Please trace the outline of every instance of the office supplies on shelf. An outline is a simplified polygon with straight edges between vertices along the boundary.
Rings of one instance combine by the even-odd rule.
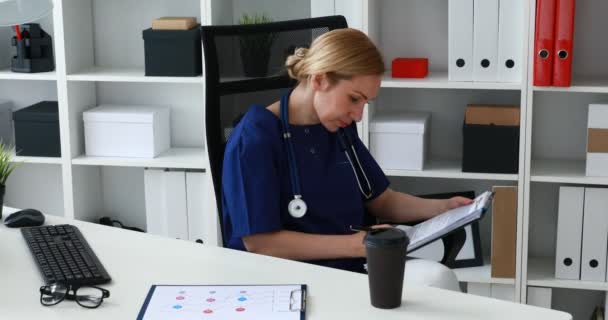
[[[244,318],[251,319],[301,320],[305,318],[307,291],[307,285],[152,285],[140,310],[137,320],[152,320],[161,317],[168,320],[187,319],[199,319],[206,316],[216,319]]]
[[[555,36],[553,59],[553,67],[552,86],[569,87],[571,83],[572,71],[573,44],[574,26],[575,0],[556,0],[555,25]]]
[[[11,43],[16,49],[16,55],[11,58],[11,70],[14,72],[28,73],[45,72],[53,71],[55,69],[52,45],[52,40],[50,35],[40,28],[39,24],[33,23],[23,24],[23,28],[17,25],[15,28],[16,36],[11,38]]]
[[[553,75],[553,67],[555,39],[555,16],[556,0],[537,0],[536,5],[536,23],[534,43],[534,67],[533,84],[536,86],[551,86]]]
[[[43,101],[22,109],[13,112],[13,116],[15,133],[15,147],[17,155],[24,156],[57,157],[61,157],[61,150],[59,126],[59,110],[57,101]]]
[[[525,1],[521,0],[500,0],[499,8],[498,48],[498,58],[497,62],[498,74],[498,81],[503,82],[516,82],[518,83],[522,81],[523,51],[523,38],[526,33],[524,30],[524,15]]]
[[[499,0],[474,0],[473,29],[474,29],[473,38],[473,81],[498,81],[498,42]]]
[[[559,190],[559,198],[557,224],[555,272],[555,278],[576,280],[580,279],[581,261],[581,247],[583,227],[583,216],[584,188],[561,186]]]
[[[13,145],[13,135],[12,114],[12,103],[7,100],[0,99],[0,142],[6,145]]]
[[[69,285],[94,285],[110,282],[111,278],[77,227],[65,224],[57,225],[21,228],[21,233],[28,246],[43,277],[45,283],[49,284],[59,282]]]
[[[391,73],[392,78],[425,78],[428,74],[428,58],[396,58],[392,60]]]
[[[127,157],[140,158],[154,158],[170,148],[171,130],[169,107],[164,106],[100,105],[83,113],[85,142],[85,152],[89,156]]]
[[[160,17],[152,21],[152,30],[189,30],[197,26],[196,17]]]
[[[398,225],[397,228],[404,230],[410,240],[407,250],[407,252],[411,252],[448,234],[473,222],[482,218],[493,196],[491,191],[486,191],[477,197],[471,204],[447,211],[432,218],[413,226]]]
[[[580,280],[589,281],[597,281],[606,282],[606,267],[608,243],[608,189],[602,188],[585,188],[584,197],[583,222],[582,244],[581,265],[581,273]]]
[[[527,304],[530,305],[551,309],[552,292],[552,288],[528,286],[527,289]]]
[[[493,186],[494,197],[492,205],[491,262],[491,276],[494,278],[515,278],[516,274],[516,267],[517,213],[517,187],[513,186]]]
[[[586,163],[586,176],[608,176],[608,104],[590,104],[588,111],[588,124]]]
[[[520,116],[520,106],[498,105],[470,105],[466,107],[463,129],[463,145],[462,172],[505,173],[513,174],[518,172],[519,156]]]
[[[449,60],[448,67],[448,77],[449,81],[473,81],[473,0],[448,0],[448,36],[449,40],[448,51]]]
[[[370,124],[370,151],[380,166],[384,169],[423,170],[427,154],[430,128],[431,114],[424,112],[402,112],[400,113],[394,113],[378,114],[374,116]]]
[[[144,40],[145,76],[161,76],[190,77],[202,75],[202,55],[200,27],[196,26],[188,30],[154,30],[150,28],[142,31],[142,36]]]

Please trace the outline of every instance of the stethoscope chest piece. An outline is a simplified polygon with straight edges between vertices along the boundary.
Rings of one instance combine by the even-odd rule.
[[[288,210],[291,216],[295,218],[299,218],[303,217],[306,213],[307,209],[307,206],[305,202],[300,197],[296,197],[290,201],[288,205]]]

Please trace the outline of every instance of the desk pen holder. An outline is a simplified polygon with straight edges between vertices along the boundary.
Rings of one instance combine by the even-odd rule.
[[[52,43],[52,38],[37,24],[25,24],[21,27],[23,36],[19,41],[16,36],[11,38],[11,45],[16,48],[16,55],[11,58],[11,69],[13,72],[26,73],[47,72],[55,70]]]

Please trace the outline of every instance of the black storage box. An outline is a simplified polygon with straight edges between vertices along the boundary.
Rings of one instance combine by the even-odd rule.
[[[15,145],[18,156],[26,156],[61,157],[60,135],[58,111],[58,103],[55,101],[43,101],[20,110],[13,112],[13,116],[15,131]]]
[[[493,173],[515,174],[518,173],[520,128],[519,125],[519,109],[515,110],[510,110],[506,107],[501,110],[511,114],[502,113],[494,116],[502,120],[487,124],[479,124],[484,121],[483,116],[477,119],[482,121],[470,121],[478,123],[470,123],[466,118],[463,128],[463,153],[462,172]],[[517,125],[502,125],[494,123],[510,123],[515,124],[515,121],[504,120],[509,117],[514,120],[517,116]],[[467,117],[470,111],[467,108]],[[485,121],[493,121],[489,119]]]
[[[176,76],[178,77],[197,76],[202,74],[202,55],[201,57],[202,46],[200,30],[200,25],[190,30],[154,30],[150,28],[143,31],[143,35],[145,52],[145,76]]]

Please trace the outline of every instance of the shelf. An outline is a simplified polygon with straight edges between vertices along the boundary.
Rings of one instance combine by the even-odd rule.
[[[492,284],[502,284],[515,285],[515,279],[507,278],[491,278],[491,266],[489,257],[485,257],[484,260],[486,262],[483,266],[466,268],[457,268],[452,270],[455,272],[459,282],[487,283]]]
[[[518,181],[518,174],[505,174],[483,173],[474,173],[462,172],[461,160],[430,160],[425,165],[425,169],[421,171],[411,170],[401,170],[385,169],[383,170],[387,176],[412,177],[444,178],[457,179],[484,180]]]
[[[83,70],[79,72],[67,75],[67,79],[70,81],[87,81],[110,82],[140,82],[163,83],[203,83],[203,76],[191,77],[169,77],[145,76],[145,72],[143,68],[121,68],[99,67],[94,67],[92,68]]]
[[[137,167],[164,168],[197,169],[206,169],[205,163],[204,148],[173,148],[153,159],[135,158],[100,157],[82,155],[77,157],[72,160],[72,164],[77,165],[104,166]]]
[[[55,71],[50,72],[34,73],[19,73],[13,72],[9,69],[2,69],[0,72],[0,80],[40,80],[53,81],[57,80],[57,76]]]
[[[430,72],[427,78],[419,79],[391,78],[390,72],[383,77],[381,85],[382,88],[418,88],[441,89],[469,89],[492,90],[521,90],[521,83],[516,83],[483,82],[472,82],[450,81],[448,79],[448,73],[445,71],[440,71]]]
[[[56,164],[58,165],[62,164],[62,158],[58,157],[43,157],[21,156],[17,156],[13,155],[11,159],[11,162],[15,163],[32,164]]]
[[[608,177],[589,177],[585,176],[585,172],[586,160],[536,160],[532,159],[531,181],[536,182],[563,183],[598,185],[608,185]]]
[[[555,278],[555,259],[543,257],[541,258],[529,258],[528,265],[528,275],[527,286],[535,286],[559,288],[581,289],[588,290],[608,291],[608,283],[606,282],[585,281],[577,280],[564,280]]]
[[[574,79],[572,81],[572,85],[569,87],[555,87],[551,86],[547,87],[535,86],[533,87],[534,91],[541,92],[569,92],[592,93],[608,93],[608,78],[592,77],[584,77],[586,78]]]

